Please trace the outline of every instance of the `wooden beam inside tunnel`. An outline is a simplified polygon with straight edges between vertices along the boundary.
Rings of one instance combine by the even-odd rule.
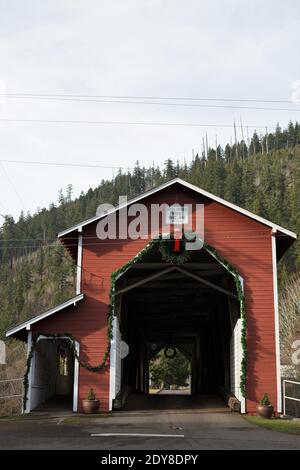
[[[174,270],[175,268],[176,267],[171,267],[164,270],[151,275],[141,279],[125,287],[120,289],[115,292],[115,295],[119,295],[122,293],[128,292],[128,291],[136,288],[151,281],[152,280],[156,279],[169,272]]]
[[[124,287],[116,290],[115,294],[116,296],[147,284],[159,278],[161,278],[172,271],[172,272],[176,271],[183,274],[187,277],[191,278],[211,288],[221,292],[232,297],[237,298],[237,295],[231,291],[222,287],[219,285],[207,280],[199,275],[182,268],[178,266],[173,266],[166,269],[131,283]],[[174,281],[178,280],[178,276]],[[169,280],[172,281],[172,278]]]

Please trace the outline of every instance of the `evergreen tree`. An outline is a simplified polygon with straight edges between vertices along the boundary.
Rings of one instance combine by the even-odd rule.
[[[133,197],[144,192],[145,190],[145,170],[141,167],[140,166],[139,161],[137,161],[133,172],[131,185],[133,193]]]
[[[169,159],[165,161],[164,168],[164,176],[166,180],[170,180],[177,176],[176,172],[176,168],[174,165],[173,161],[170,159]]]
[[[150,372],[151,380],[152,384],[158,387],[162,386],[167,389],[169,389],[171,385],[180,386],[186,386],[188,378],[190,374],[190,364],[187,358],[176,348],[176,354],[174,358],[168,358],[164,356],[164,351],[160,351],[154,359],[150,364]]]
[[[254,131],[251,141],[250,145],[249,152],[251,155],[255,155],[255,154],[260,152],[261,148],[261,146],[260,141],[258,135],[256,131]]]

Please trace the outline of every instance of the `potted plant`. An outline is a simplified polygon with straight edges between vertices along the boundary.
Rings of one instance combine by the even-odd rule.
[[[96,397],[95,392],[94,394],[93,388],[91,388],[86,398],[86,399],[83,400],[83,409],[84,413],[89,414],[97,413],[99,410],[100,402]]]
[[[270,402],[269,397],[267,393],[265,393],[263,397],[260,401],[260,402],[257,406],[257,413],[260,417],[270,419],[272,416],[274,411],[274,407]]]

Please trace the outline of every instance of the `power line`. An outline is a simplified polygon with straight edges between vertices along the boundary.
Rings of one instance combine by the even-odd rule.
[[[13,182],[5,168],[4,166],[0,161],[0,166],[7,179],[15,194],[21,203],[22,207],[23,205],[23,201]]]
[[[300,109],[286,108],[263,107],[251,106],[229,105],[221,105],[186,103],[180,103],[144,101],[135,101],[127,99],[122,100],[118,99],[87,98],[73,97],[64,97],[32,96],[25,96],[7,96],[8,98],[13,99],[30,99],[37,100],[60,101],[82,102],[103,103],[130,104],[145,105],[150,105],[184,107],[209,108],[237,109],[252,110],[277,111],[285,111],[300,112]],[[234,100],[230,101],[233,102]]]
[[[217,230],[213,232],[219,234],[223,233],[228,234],[242,234],[247,235],[252,232],[256,234],[260,233],[264,235],[269,235],[268,229],[254,230],[243,230],[230,230],[232,231],[224,230]],[[0,237],[0,242],[32,241],[49,242],[53,242],[60,240],[57,238],[9,238],[1,239]],[[103,243],[103,241],[95,235],[96,236],[84,236],[84,240],[95,240]],[[64,237],[64,240],[71,241],[73,240],[77,242],[79,236],[70,236],[68,237]],[[116,237],[115,240],[121,240],[121,243],[125,243],[128,241],[125,239],[121,239],[120,237]],[[165,241],[169,241],[173,242],[175,240],[171,238],[169,239],[166,238]],[[73,246],[75,245],[66,244],[69,246]],[[113,241],[109,243],[116,243]],[[60,246],[59,244],[54,246]],[[50,245],[44,245],[47,246],[52,246]]]
[[[33,244],[29,245],[11,246],[5,247],[0,245],[0,250],[7,250],[22,249],[31,248],[35,249],[42,248],[51,248],[56,249],[58,245],[40,245]],[[84,246],[85,247],[99,246],[99,244],[104,245],[124,245],[126,242],[126,240],[122,241],[114,241],[108,242],[100,240],[95,243],[85,243]],[[260,235],[246,236],[248,235],[240,236],[232,236],[226,238],[228,239],[260,239],[268,237],[268,233],[264,235]],[[64,244],[63,246],[67,248],[74,248],[74,244]],[[214,240],[224,240],[224,237],[214,237]],[[171,242],[175,242],[172,240],[165,240]]]
[[[36,165],[57,166],[68,166],[72,167],[89,168],[113,169],[121,169],[128,170],[133,168],[131,167],[112,166],[108,166],[93,164],[87,164],[75,163],[69,162],[71,163],[52,162],[32,161],[18,160],[14,160],[0,159],[0,164],[1,162],[5,163],[22,164]]]
[[[76,120],[66,120],[44,119],[20,119],[0,118],[0,122],[17,123],[33,123],[66,124],[77,124],[100,125],[131,125],[154,126],[168,126],[197,127],[209,127],[230,128],[234,128],[233,124],[213,124],[191,123],[181,123],[177,122],[172,123],[168,122],[145,122],[123,121],[110,121]],[[249,125],[248,128],[259,129],[265,129],[266,125]],[[269,128],[276,129],[276,126],[267,125],[268,129]]]
[[[95,99],[111,99],[130,100],[134,99],[141,100],[163,100],[186,101],[205,101],[224,102],[269,103],[283,103],[296,104],[291,100],[260,99],[251,99],[229,98],[214,98],[194,97],[154,96],[120,95],[97,95],[75,94],[71,94],[27,93],[2,93],[0,96],[9,97],[17,97],[40,98],[62,98]]]
[[[7,212],[7,210],[5,206],[3,205],[2,201],[0,201],[0,205],[4,211],[5,212]]]

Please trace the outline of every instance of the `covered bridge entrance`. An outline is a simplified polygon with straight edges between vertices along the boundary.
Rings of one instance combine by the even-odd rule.
[[[227,402],[231,397],[240,407],[241,412],[255,413],[257,404],[264,393],[268,394],[277,414],[282,411],[277,276],[277,263],[297,237],[295,233],[176,177],[127,202],[121,201],[119,206],[106,210],[59,233],[58,237],[75,260],[77,276],[75,296],[61,304],[37,315],[7,331],[6,335],[27,341],[29,359],[25,382],[26,411],[30,411],[46,397],[66,391],[73,411],[82,411],[82,404],[92,387],[100,402],[100,411],[105,412],[118,407],[131,406],[141,409],[143,398],[149,398],[149,364],[155,354],[167,346],[177,348],[191,363],[190,396],[183,397],[188,401],[200,399],[202,403],[208,403],[211,396],[218,394]],[[175,260],[168,257],[159,240],[153,240],[155,234],[173,232],[181,227],[185,235],[189,229],[206,242],[205,246]],[[58,376],[57,361],[61,356],[62,346],[72,345],[68,378],[62,376],[65,388],[58,384],[54,389],[53,382]],[[139,211],[146,212],[145,220],[150,222],[141,236],[128,236],[132,227],[139,228]],[[107,240],[98,236],[98,226],[105,227],[110,219],[114,222],[115,236]],[[152,228],[154,209],[161,205],[168,206],[156,227]],[[39,364],[46,363],[48,369],[56,368],[56,374],[39,374]],[[42,339],[35,352],[33,346],[41,335],[50,339]],[[65,342],[56,348],[51,337]],[[45,356],[45,361],[39,360],[38,353]],[[200,219],[203,223],[203,230],[197,226]],[[63,357],[69,357],[67,346]],[[46,384],[50,376],[51,387]],[[245,305],[247,321],[245,325]]]
[[[114,335],[111,352],[110,391],[111,407],[137,409],[144,406],[160,406],[160,402],[169,404],[164,396],[143,400],[136,395],[149,395],[149,362],[161,350],[167,347],[177,348],[189,359],[191,366],[191,397],[186,397],[181,401],[186,404],[194,402],[197,395],[201,404],[211,406],[211,396],[220,396],[236,410],[243,410],[244,402],[240,387],[241,365],[243,353],[241,349],[241,321],[240,302],[236,288],[235,275],[212,254],[206,248],[198,251],[185,263],[175,264],[164,261],[157,242],[143,257],[142,261],[134,264],[118,277],[115,287]],[[172,239],[165,242],[173,243]]]

